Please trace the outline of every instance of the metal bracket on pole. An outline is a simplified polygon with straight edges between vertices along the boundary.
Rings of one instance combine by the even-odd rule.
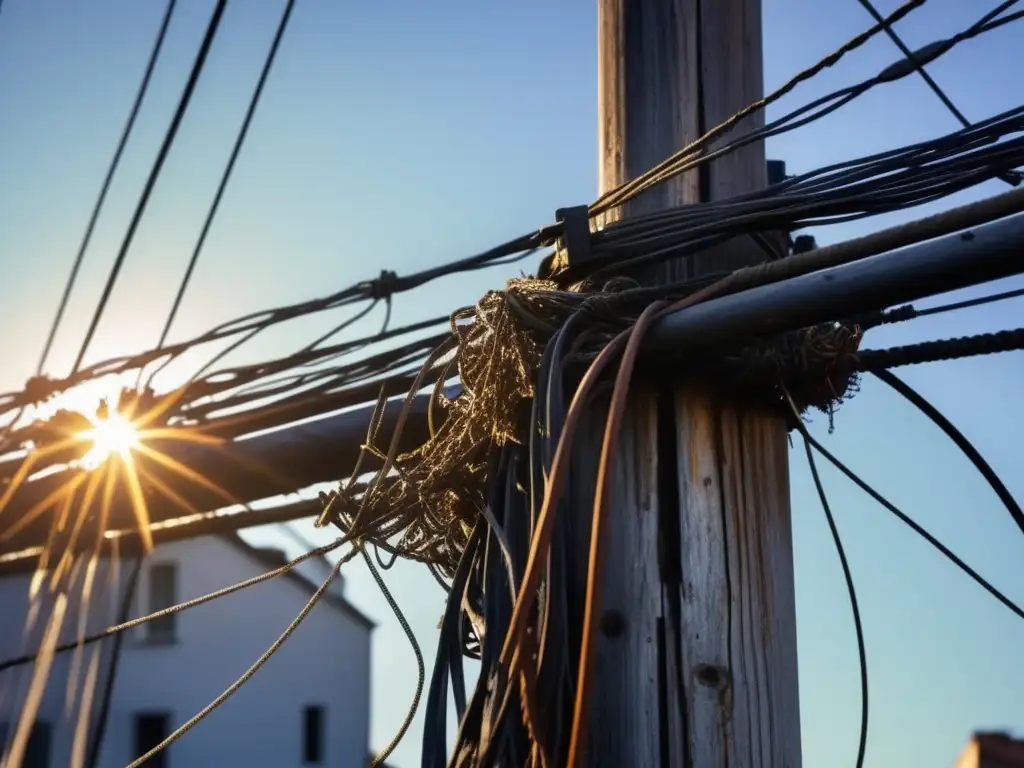
[[[786,171],[786,164],[784,160],[767,160],[767,183],[769,187],[785,181],[789,178]]]
[[[590,240],[591,235],[589,219],[589,205],[556,209],[556,220],[562,224],[562,235],[557,239],[556,246],[559,253],[559,261],[562,266],[578,266],[591,259]]]
[[[792,240],[791,253],[795,255],[808,252],[817,248],[816,238],[812,235],[802,234]]]

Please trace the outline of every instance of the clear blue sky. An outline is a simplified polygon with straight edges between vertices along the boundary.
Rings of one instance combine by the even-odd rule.
[[[474,2],[463,0],[381,3],[301,0],[174,334],[180,338],[247,311],[312,297],[390,269],[409,271],[465,255],[550,221],[558,206],[588,202],[596,196],[596,4],[593,0]],[[30,375],[164,8],[157,0],[5,0],[0,20],[0,325],[5,329],[0,389],[16,389]],[[872,684],[868,766],[948,766],[973,728],[1024,727],[1023,624],[837,475],[824,471],[860,593]],[[197,93],[101,327],[92,358],[132,352],[155,343],[277,22],[282,0],[250,0],[231,4]],[[929,423],[880,385],[868,380],[859,396],[839,413],[829,446],[1016,600],[1024,603],[1024,539],[967,464]],[[855,641],[841,570],[799,451],[792,472],[804,761],[809,766],[850,765],[855,757],[859,706]],[[181,0],[151,91],[90,252],[50,369],[60,375],[69,366],[201,37],[213,0]],[[921,81],[911,78],[869,94],[847,110],[768,146],[794,172],[945,133],[957,125]],[[1024,425],[1019,393],[1024,357],[1015,355],[908,370],[904,376],[952,417],[1023,499],[1018,440]],[[772,89],[871,22],[856,0],[765,0],[765,85]],[[929,69],[969,118],[981,119],[1021,101],[1022,27],[1013,24],[980,42],[969,42]],[[348,572],[349,596],[380,622],[374,652],[373,746],[385,745],[403,717],[414,685],[414,663],[400,630],[364,570]],[[869,347],[1018,325],[1024,303],[1018,302],[873,333]],[[398,565],[389,578],[431,661],[443,595],[421,568]],[[401,299],[397,323],[466,305],[512,273],[508,270],[446,280]],[[954,33],[988,9],[988,3],[932,0],[898,26],[912,48]],[[882,36],[799,90],[771,114],[875,73],[899,55]],[[251,355],[279,355],[332,322],[322,317],[269,336]],[[903,216],[817,233],[825,243],[899,220]],[[416,726],[394,760],[406,768],[418,763],[420,730]],[[994,183],[955,202],[1002,190]],[[255,537],[291,543],[269,530]],[[878,0],[885,14],[896,0]]]

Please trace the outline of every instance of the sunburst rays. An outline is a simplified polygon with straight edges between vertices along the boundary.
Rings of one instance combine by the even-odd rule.
[[[139,431],[129,418],[112,409],[106,417],[95,419],[92,429],[86,431],[80,436],[91,444],[89,451],[80,459],[80,465],[86,469],[94,469],[110,458],[115,457],[128,458],[133,449],[138,447],[140,439]]]
[[[106,534],[118,505],[129,506],[142,554],[153,549],[149,504],[154,495],[165,498],[188,515],[203,512],[175,487],[178,479],[232,505],[240,503],[232,494],[159,447],[181,441],[210,447],[222,444],[224,440],[163,424],[175,398],[165,398],[141,413],[135,397],[121,410],[122,394],[102,393],[98,398],[94,390],[89,396],[77,398],[73,410],[87,420],[88,429],[51,430],[47,444],[31,446],[20,463],[8,465],[16,471],[0,494],[0,550],[44,519],[49,529],[29,586],[29,608],[25,629],[30,632],[39,620],[46,619],[42,642],[7,757],[16,766],[25,749],[30,727],[49,680],[55,648],[63,626],[70,624],[80,645],[85,635],[86,626],[98,606],[94,592],[116,593],[120,582],[115,574],[117,542],[108,542]],[[98,657],[95,651],[84,666],[81,644],[71,662],[64,707],[78,710],[71,762],[80,766],[85,758],[88,722],[98,673]],[[59,405],[35,410],[37,420],[70,408],[67,398]],[[45,472],[51,475],[35,494],[42,499],[23,496]],[[109,555],[110,583],[98,579],[101,563]],[[17,504],[16,518],[10,515]],[[19,496],[33,501],[19,502]]]
[[[123,395],[107,392],[87,405],[81,398],[67,398],[61,409],[68,410],[67,402],[74,402],[76,411],[88,420],[89,428],[70,434],[64,434],[50,444],[32,448],[22,460],[0,496],[0,522],[22,488],[29,487],[40,470],[53,470],[52,462],[76,449],[83,455],[65,465],[59,485],[25,511],[19,511],[18,518],[0,526],[0,545],[6,544],[48,513],[58,515],[57,534],[66,532],[70,520],[71,533],[63,538],[64,552],[53,552],[49,545],[39,563],[49,572],[51,561],[56,578],[67,568],[67,553],[78,548],[82,524],[87,517],[109,520],[111,511],[105,502],[98,511],[93,509],[98,482],[113,476],[115,489],[120,487],[127,496],[144,553],[153,547],[147,499],[151,493],[156,493],[189,512],[197,511],[187,499],[146,467],[161,468],[231,504],[240,503],[235,497],[190,466],[152,446],[152,442],[184,442],[207,446],[221,445],[225,440],[183,429],[172,428],[159,424],[175,401],[173,396],[159,400],[145,412],[137,413],[138,398],[127,398],[126,408],[119,410]],[[37,416],[59,412],[52,407],[38,409]],[[84,484],[85,492],[80,505],[74,502]]]

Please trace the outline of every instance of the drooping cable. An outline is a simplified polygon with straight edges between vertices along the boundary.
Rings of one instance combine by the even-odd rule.
[[[218,0],[207,27],[202,43],[194,61],[188,80],[179,100],[176,110],[137,204],[128,228],[112,268],[72,369],[72,374],[76,373],[81,366],[112,292],[154,188],[192,98],[196,85],[203,70],[226,7],[227,0]]]
[[[415,657],[417,666],[417,681],[413,698],[406,715],[398,731],[386,747],[372,759],[372,768],[382,765],[402,740],[414,720],[423,690],[425,681],[425,667],[422,653],[415,635],[404,615],[380,574],[375,567],[362,542],[357,545],[370,572],[393,612],[409,641]]]
[[[305,619],[327,591],[343,566],[358,554],[359,548],[353,547],[341,557],[333,567],[329,575],[316,590],[296,617],[267,649],[242,675],[211,702],[152,749],[129,764],[128,768],[137,768],[196,726],[234,694],[278,651]]]
[[[678,210],[618,223],[594,235],[594,262],[599,264],[611,249],[634,265],[646,259],[675,257],[706,247],[708,239],[735,237],[735,232],[782,229],[825,223],[822,212],[841,212],[840,219],[896,210],[947,194],[994,176],[1002,168],[1024,159],[1024,140],[1011,139],[1000,146],[1008,147],[1017,140],[1016,156],[999,161],[985,146],[1010,132],[1024,129],[1024,110],[1017,109],[933,141],[817,170],[776,185],[773,192]],[[174,358],[193,346],[244,333],[251,333],[288,319],[406,290],[445,274],[451,274],[469,264],[475,268],[492,264],[517,248],[527,249],[551,234],[523,238],[467,260],[406,277],[389,274],[387,280],[365,282],[328,297],[234,320],[194,339],[159,350],[93,366],[62,382],[62,389],[90,376],[143,365],[157,357]],[[936,158],[948,164],[949,186],[924,198],[894,197],[893,190],[880,197],[877,184],[866,183],[875,175],[888,174],[890,191],[893,171],[906,168],[900,175],[916,185],[927,184],[927,174],[937,172]],[[965,169],[951,165],[966,148],[975,169],[965,174]],[[745,213],[738,207],[756,205],[762,212]],[[662,222],[653,238],[648,230],[657,222]],[[833,192],[822,185],[840,185]],[[631,256],[635,248],[647,253]],[[852,187],[848,180],[854,181],[862,187]]]
[[[970,461],[986,481],[1006,508],[1010,516],[1024,535],[1024,512],[998,475],[966,436],[938,409],[919,393],[890,371],[884,370],[877,370],[872,372],[874,376],[890,387],[910,402],[946,434]]]
[[[866,752],[869,717],[869,689],[866,650],[866,646],[856,590],[843,543],[814,458],[807,428],[803,422],[790,394],[783,388],[784,395],[798,430],[802,435],[809,469],[839,557],[849,596],[854,623],[859,662],[861,690],[861,719],[856,767],[862,768]]]
[[[1024,620],[1024,612],[1021,608],[975,571],[953,552],[856,474],[818,441],[807,433],[805,437],[816,451],[824,457],[879,504],[920,536],[1003,605],[1020,618]]]
[[[303,554],[284,565],[245,580],[147,615],[115,625],[81,639],[58,645],[53,649],[56,654],[67,652],[88,644],[97,642],[153,620],[199,606],[277,577],[289,571],[297,565],[310,559],[320,557],[341,547],[345,542],[345,538],[340,537],[334,541]],[[0,672],[35,662],[39,652],[0,661]]]

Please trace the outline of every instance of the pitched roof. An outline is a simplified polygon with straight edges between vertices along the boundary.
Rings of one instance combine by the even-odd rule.
[[[980,732],[974,734],[973,741],[978,744],[979,752],[979,765],[986,768],[1024,768],[1024,740],[1011,738],[1006,732]]]
[[[234,547],[260,566],[269,569],[281,567],[288,561],[281,551],[267,548],[260,548],[249,544],[236,533],[217,534],[217,537]],[[327,591],[320,600],[344,613],[370,632],[377,625],[343,596]],[[282,578],[288,579],[301,587],[311,595],[320,587],[293,568],[282,573]]]
[[[959,768],[1024,768],[1024,740],[1014,739],[1004,732],[975,732],[961,753],[955,764]]]

